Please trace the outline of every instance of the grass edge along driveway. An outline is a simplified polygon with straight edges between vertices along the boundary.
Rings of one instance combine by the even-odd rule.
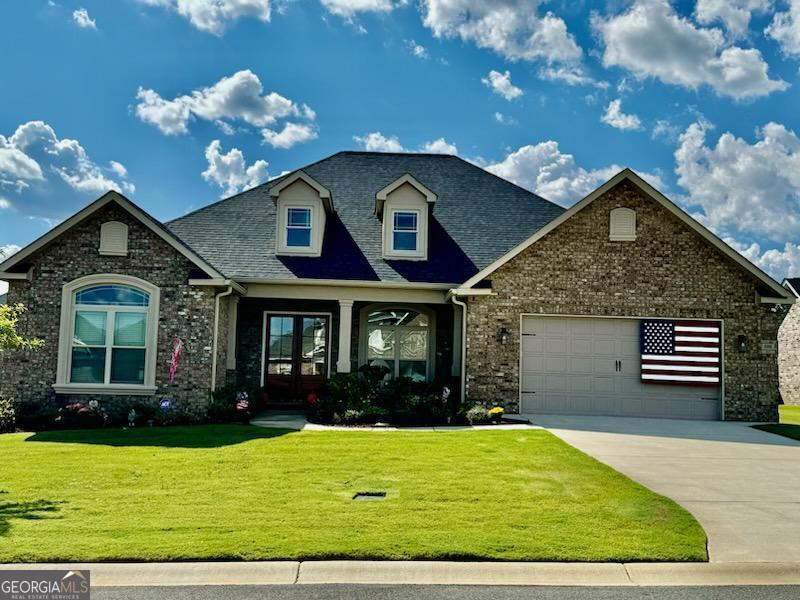
[[[446,559],[580,561],[707,561],[705,533],[695,519],[675,502],[653,492],[541,430],[425,432],[292,432],[237,425],[131,429],[0,435],[0,562],[243,559]],[[353,494],[363,491],[386,491],[384,501],[353,501]]]
[[[786,437],[800,441],[800,406],[779,405],[780,422],[777,424],[766,424],[753,426],[757,429]]]

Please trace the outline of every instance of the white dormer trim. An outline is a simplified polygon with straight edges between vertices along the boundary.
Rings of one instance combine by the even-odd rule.
[[[382,218],[383,258],[393,260],[428,260],[428,241],[429,217],[431,202],[428,196],[409,181],[404,181],[385,195],[381,214]],[[416,248],[412,249],[404,249],[395,247],[395,216],[399,213],[404,213],[407,217],[405,226],[408,227],[408,221],[413,218],[413,228],[397,227],[398,239],[405,234],[415,234]]]
[[[100,237],[99,254],[106,256],[127,256],[128,252],[128,226],[122,222],[116,221],[109,221],[102,224],[100,228]]]
[[[275,198],[276,210],[276,242],[275,251],[278,255],[320,257],[322,252],[323,239],[327,216],[327,211],[318,189],[303,176],[294,177],[292,182],[280,188]],[[291,243],[290,234],[306,233],[308,245],[296,245],[297,241],[304,236],[294,236],[295,246]],[[290,213],[295,216],[295,223],[290,222]]]
[[[298,181],[302,181],[314,189],[317,193],[327,211],[334,212],[333,198],[329,190],[323,186],[312,177],[302,170],[298,170],[288,175],[281,181],[270,188],[270,194],[276,204],[281,192]]]
[[[379,191],[376,195],[376,199],[375,214],[380,218],[382,217],[384,205],[389,195],[403,185],[408,184],[417,189],[425,198],[428,204],[431,205],[435,203],[437,199],[437,195],[411,175],[407,173],[391,183]]]
[[[636,214],[635,210],[624,207],[618,207],[610,210],[609,223],[609,241],[636,241]]]

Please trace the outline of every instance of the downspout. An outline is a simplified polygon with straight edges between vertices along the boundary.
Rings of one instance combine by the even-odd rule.
[[[461,345],[460,376],[460,402],[464,403],[466,399],[466,356],[467,334],[467,304],[464,302],[459,300],[455,294],[451,294],[451,300],[453,304],[461,307],[462,313],[461,324],[462,328]]]
[[[231,295],[234,289],[229,279],[226,281],[228,287],[226,291],[216,294],[215,299],[214,326],[213,333],[212,356],[211,390],[212,394],[216,389],[216,376],[218,349],[219,316],[220,302],[221,298]]]

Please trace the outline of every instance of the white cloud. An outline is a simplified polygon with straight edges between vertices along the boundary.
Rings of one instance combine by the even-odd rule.
[[[524,93],[522,89],[512,84],[511,79],[510,71],[506,70],[503,74],[492,69],[487,76],[481,79],[484,85],[488,87],[495,93],[510,101],[523,95]]]
[[[284,125],[283,129],[279,132],[266,128],[262,129],[263,141],[275,148],[287,149],[297,144],[318,138],[318,135],[315,127],[311,125],[289,122]]]
[[[638,116],[634,114],[626,114],[622,112],[621,105],[621,99],[617,99],[610,102],[600,120],[612,127],[625,131],[630,130],[642,130],[642,125]]]
[[[651,134],[651,139],[663,139],[669,142],[676,142],[681,132],[679,127],[673,124],[667,119],[658,119],[653,127]]]
[[[279,119],[290,117],[301,117],[313,121],[316,115],[312,109],[305,105],[299,105],[275,92],[266,93],[260,80],[251,70],[242,70],[228,77],[224,77],[211,86],[195,90],[189,94],[179,96],[171,100],[163,99],[155,90],[138,88],[136,113],[140,120],[154,125],[167,135],[188,134],[188,124],[192,117],[223,124],[222,119],[239,120],[256,127],[265,127],[273,124]]]
[[[220,154],[221,144],[219,140],[213,140],[205,150],[205,156],[208,162],[208,167],[202,174],[203,179],[209,183],[213,183],[222,188],[222,197],[233,195],[245,189],[254,187],[267,180],[268,174],[268,162],[259,159],[248,167],[241,150],[233,148],[225,154]]]
[[[446,141],[443,137],[423,143],[417,150],[408,149],[403,146],[397,136],[384,136],[381,132],[375,131],[362,136],[354,136],[354,140],[361,145],[366,151],[403,153],[406,152],[418,152],[440,154],[457,154],[458,151],[456,145]]]
[[[1,197],[0,198],[0,210],[5,210],[10,209],[12,205],[10,201],[5,198]]]
[[[493,116],[496,122],[505,125],[513,125],[517,124],[517,121],[511,117],[500,112],[495,112]]]
[[[90,18],[87,9],[83,8],[80,8],[73,11],[73,19],[78,26],[82,28],[97,29],[95,20]]]
[[[41,164],[46,166],[48,170],[55,173],[73,189],[80,192],[102,193],[111,189],[132,194],[136,189],[124,176],[111,169],[119,177],[119,181],[108,178],[104,169],[89,159],[85,150],[76,139],[59,139],[52,127],[41,121],[31,121],[19,126],[13,135],[9,138],[0,137],[0,171],[14,178],[36,181],[45,179]],[[10,160],[3,160],[3,156]]]
[[[219,36],[223,34],[228,23],[247,17],[255,18],[264,22],[269,22],[271,17],[271,0],[138,0],[147,5],[167,8],[175,11],[190,22],[197,29]]]
[[[718,94],[741,100],[755,98],[789,88],[784,80],[769,78],[768,66],[757,49],[726,45],[723,34],[719,29],[697,27],[687,19],[678,15],[666,0],[638,0],[627,12],[604,19],[595,14],[592,18],[592,25],[604,44],[603,62],[606,67],[617,66],[630,70],[637,78],[655,77],[666,83],[694,89],[707,84]]]
[[[756,132],[758,140],[752,144],[727,132],[720,136],[715,146],[706,144],[706,136],[712,125],[702,120],[689,126],[680,137],[680,143],[675,153],[678,184],[688,191],[685,203],[702,208],[703,213],[699,217],[708,226],[721,234],[750,242],[764,237],[781,242],[788,238],[796,238],[800,227],[800,141],[794,132],[778,123],[770,122]]]
[[[507,59],[532,61],[543,60],[548,63],[561,62],[569,63],[580,61],[582,50],[568,31],[565,21],[549,12],[539,16],[539,0],[422,0],[423,24],[430,29],[436,37],[459,38],[466,42],[471,42],[481,48],[490,49]]]
[[[380,131],[368,133],[366,136],[354,136],[354,140],[363,146],[364,150],[379,152],[407,152],[396,136],[385,137]]]
[[[406,4],[405,0],[394,2],[390,0],[320,0],[325,9],[332,14],[351,21],[359,13],[388,13],[398,6]]]
[[[541,79],[552,81],[560,81],[570,86],[585,85],[591,85],[603,89],[608,88],[609,84],[604,81],[599,81],[586,74],[584,69],[578,65],[569,65],[571,66],[545,67],[539,70],[538,75]]]
[[[708,25],[718,21],[722,22],[732,39],[743,38],[747,35],[751,18],[754,13],[762,13],[771,9],[772,0],[697,0],[695,8],[695,18],[700,24]]]
[[[405,44],[408,49],[415,57],[423,60],[427,60],[430,56],[426,48],[412,39],[413,40],[405,40]]]
[[[438,139],[425,143],[420,147],[420,151],[425,153],[442,154],[448,154],[457,155],[458,151],[456,145],[448,142],[443,138],[438,138]]]
[[[764,32],[774,39],[779,45],[783,53],[789,56],[800,57],[800,0],[790,0],[789,5],[789,10],[784,12],[779,12],[775,14],[771,23]]]
[[[108,163],[112,171],[122,178],[126,178],[128,174],[127,169],[120,163],[113,160]]]
[[[604,168],[588,170],[578,165],[573,155],[562,153],[556,141],[550,140],[534,145],[526,145],[508,154],[503,161],[485,166],[487,170],[536,193],[552,201],[567,205],[571,204],[583,197],[623,169],[619,166],[614,164]],[[658,173],[638,173],[655,187],[662,190],[666,187]]]
[[[754,242],[748,245],[739,242],[733,238],[725,238],[725,242],[779,281],[787,277],[795,277],[800,275],[800,245],[789,242],[785,243],[782,249],[774,248],[762,251],[761,244]]]

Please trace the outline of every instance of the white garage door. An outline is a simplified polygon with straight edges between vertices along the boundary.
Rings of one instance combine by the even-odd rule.
[[[676,385],[643,384],[640,379],[640,360],[639,320],[634,319],[566,317],[524,317],[522,325],[521,385],[522,389],[521,413],[549,413],[636,416],[716,420],[720,418],[720,388]]]

